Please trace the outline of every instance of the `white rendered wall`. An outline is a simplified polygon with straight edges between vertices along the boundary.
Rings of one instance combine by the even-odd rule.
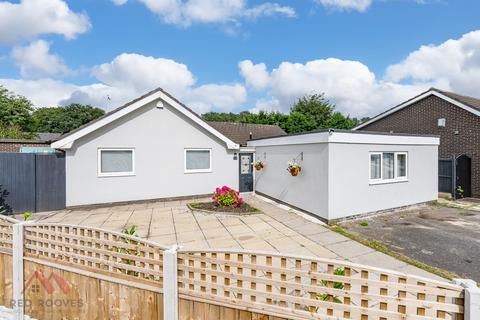
[[[260,171],[256,171],[255,182],[255,190],[266,195],[315,214],[323,218],[327,219],[328,183],[328,165],[327,167],[328,155],[327,144],[304,144],[300,145],[288,145],[264,147],[260,146],[256,146],[256,160],[260,160],[265,163],[265,168]],[[302,171],[297,177],[292,177],[287,170],[287,162],[299,156],[302,151],[304,160],[298,162],[302,167]]]
[[[438,196],[438,145],[386,145],[329,143],[329,220],[348,217],[354,215],[367,213],[435,200]],[[397,152],[408,152],[408,180],[404,182],[398,182],[370,185],[369,180],[369,153],[378,151]]]
[[[66,190],[67,206],[152,199],[170,197],[186,196],[212,193],[217,186],[228,185],[238,190],[238,161],[234,159],[233,151],[228,151],[224,143],[184,117],[165,103],[165,109],[154,108],[156,103],[152,103],[76,141],[71,149],[66,151]],[[97,154],[99,148],[135,148],[135,176],[115,177],[98,177]],[[184,173],[184,148],[212,148],[212,173]]]

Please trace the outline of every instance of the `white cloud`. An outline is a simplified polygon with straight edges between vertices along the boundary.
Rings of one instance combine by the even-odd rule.
[[[70,73],[71,71],[63,62],[62,58],[49,52],[50,44],[46,41],[42,40],[38,40],[31,43],[27,46],[22,46],[14,47],[11,53],[11,56],[15,64],[20,67],[20,72],[23,77],[31,78],[32,77],[41,77],[55,75],[64,75]]]
[[[187,105],[191,106],[194,109],[201,113],[210,111],[212,106],[221,106],[223,111],[228,111],[244,103],[247,98],[247,91],[242,85],[238,84],[226,85],[208,84],[193,89],[185,97]]]
[[[127,0],[111,0],[114,4],[119,6],[123,5],[129,1]]]
[[[442,83],[444,88],[476,96],[479,96],[478,84],[480,81],[480,31],[474,31],[464,35],[459,39],[451,39],[437,46],[433,45],[423,46],[411,53],[401,62],[388,67],[385,76],[387,80],[396,82],[419,83],[431,82],[433,81]]]
[[[278,110],[287,112],[294,101],[305,94],[318,93],[325,93],[327,98],[336,104],[338,109],[355,116],[373,115],[416,95],[432,86],[474,96],[479,96],[478,85],[480,81],[480,31],[474,31],[464,35],[458,39],[451,39],[438,45],[423,46],[408,55],[402,62],[388,66],[384,78],[379,78],[364,64],[358,61],[339,60],[334,58],[309,61],[305,63],[284,62],[269,72],[264,63],[254,64],[248,59],[239,63],[240,72],[248,86],[257,89],[263,89],[266,98],[259,100],[253,110]]]
[[[295,17],[297,12],[291,7],[286,6],[282,6],[277,3],[273,3],[267,2],[251,8],[245,10],[244,15],[250,18],[255,18],[263,16],[271,16],[277,14],[281,14],[287,17]]]
[[[480,31],[474,31],[454,40],[449,40],[439,45],[424,46],[413,52],[402,61],[388,67],[384,77],[378,77],[364,64],[358,61],[329,58],[297,63],[286,61],[270,69],[263,63],[255,64],[249,60],[239,61],[238,68],[247,86],[255,91],[252,98],[252,111],[267,110],[277,110],[287,112],[294,101],[306,94],[317,93],[325,93],[327,98],[337,105],[338,110],[353,116],[373,115],[414,96],[432,86],[478,96],[478,84],[480,80]],[[0,79],[0,83],[17,93],[25,95],[38,106],[46,106],[72,102],[88,103],[110,109],[118,106],[156,87],[162,87],[199,112],[205,112],[213,109],[229,111],[243,105],[247,100],[247,90],[241,83],[197,83],[195,77],[186,65],[169,59],[145,56],[139,54],[125,53],[115,57],[112,61],[92,67],[92,75],[95,79],[92,84],[80,86],[50,79],[26,80]]]
[[[265,64],[261,63],[255,65],[249,60],[246,60],[239,62],[239,67],[241,75],[243,76],[247,84],[248,85],[257,90],[263,89],[267,87],[270,81],[270,77]]]
[[[0,2],[0,43],[11,43],[22,39],[34,37],[38,35],[51,33],[63,35],[66,39],[74,39],[78,34],[86,32],[90,27],[89,17],[84,13],[76,13],[70,10],[67,4],[61,0],[22,0],[20,3]]]
[[[243,17],[252,18],[257,18],[263,16],[269,16],[277,14],[289,17],[295,17],[295,11],[292,7],[282,6],[276,3],[266,2],[250,8],[247,4],[247,0],[188,0],[184,1],[176,0],[139,0],[151,11],[160,17],[166,23],[180,26],[187,27],[194,23],[218,23],[233,22]],[[118,5],[124,4],[129,0],[111,0]]]
[[[304,64],[288,62],[283,62],[276,68],[271,71],[268,78],[270,79],[266,87],[267,95],[271,98],[258,101],[253,111],[263,110],[276,110],[287,112],[295,101],[306,94],[325,93],[327,98],[337,105],[338,110],[356,116],[361,116],[375,113],[410,97],[425,89],[427,85],[404,85],[377,80],[374,73],[365,65],[357,61],[342,60],[333,58],[310,61]],[[242,66],[248,65],[250,70],[263,70],[263,66],[250,64],[244,61],[240,66],[240,71],[244,76],[248,85],[252,83],[252,72],[245,77],[245,68],[242,73]],[[265,79],[265,75],[260,76]]]
[[[42,107],[51,106],[57,106],[60,100],[68,99],[73,92],[77,89],[77,86],[73,84],[69,84],[61,81],[50,79],[38,79],[34,80],[14,79],[0,79],[0,84],[14,93],[25,96],[36,106]]]
[[[200,85],[196,85],[196,80],[186,65],[179,63],[173,60],[125,53],[114,58],[111,62],[92,67],[92,75],[97,81],[88,85],[77,85],[47,78],[35,80],[28,80],[0,79],[0,84],[18,94],[26,95],[38,107],[61,105],[75,102],[94,105],[110,110],[123,104],[157,87],[161,87],[199,112],[206,112],[214,108],[225,110],[230,110],[241,105],[246,101],[247,93],[243,85],[237,83],[229,84],[218,84],[212,83]]]
[[[195,83],[194,75],[189,71],[187,66],[169,59],[158,58],[136,54],[123,53],[115,58],[109,63],[102,64],[93,68],[92,74],[100,81],[112,87],[125,88],[133,88],[134,91],[139,92],[148,91],[160,86],[166,88],[176,95],[182,94]]]
[[[260,111],[265,111],[269,112],[273,111],[277,111],[281,109],[280,102],[279,100],[274,98],[269,98],[271,99],[261,99],[257,100],[257,101],[254,108],[250,109],[249,111],[253,113],[257,113]]]
[[[366,11],[368,7],[372,4],[372,0],[316,0],[317,2],[326,7],[338,10],[353,10],[357,11],[362,12]]]

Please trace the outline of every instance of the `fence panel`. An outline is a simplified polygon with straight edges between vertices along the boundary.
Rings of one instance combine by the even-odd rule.
[[[21,213],[27,211],[34,212],[56,210],[65,208],[66,203],[65,199],[66,195],[65,182],[65,159],[64,155],[59,153],[49,154],[11,153],[0,153],[0,184],[9,193],[6,198],[6,202],[11,208],[13,213]]]
[[[58,153],[52,154],[36,154],[36,197],[35,195],[36,203],[36,211],[42,211],[59,210],[65,208],[66,204],[65,155]]]
[[[12,212],[16,212],[35,211],[35,154],[9,153],[0,153],[0,184],[5,191],[6,189],[9,193],[6,199],[7,204],[11,207]]]
[[[459,286],[418,277],[409,276],[391,271],[352,264],[347,262],[306,257],[288,256],[278,254],[211,250],[180,253],[178,265],[181,272],[179,292],[181,298],[198,299],[215,303],[221,303],[264,313],[274,316],[292,319],[308,319],[312,318],[331,319],[433,319],[439,318],[454,319],[463,314],[463,289]]]

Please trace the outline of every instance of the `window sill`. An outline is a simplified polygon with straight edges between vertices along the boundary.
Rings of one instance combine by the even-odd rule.
[[[194,170],[192,171],[184,171],[184,174],[190,174],[205,173],[212,173],[212,170]]]
[[[407,182],[410,180],[406,179],[389,179],[391,180],[387,180],[371,181],[370,180],[369,185],[374,185],[389,184],[398,183]]]
[[[102,174],[98,174],[99,179],[100,178],[117,177],[121,177],[136,176],[136,174],[134,173],[104,173]]]

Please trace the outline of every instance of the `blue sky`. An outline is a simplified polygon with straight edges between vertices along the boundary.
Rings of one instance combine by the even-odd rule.
[[[73,102],[89,103],[111,109],[157,86],[163,87],[200,112],[210,111],[273,110],[287,111],[293,101],[304,94],[322,92],[344,112],[356,116],[371,115],[402,101],[432,86],[477,96],[480,71],[480,27],[480,2],[461,0],[300,0],[294,1],[200,0],[74,0],[25,0],[21,1],[0,1],[0,84],[31,99],[38,107]]]

